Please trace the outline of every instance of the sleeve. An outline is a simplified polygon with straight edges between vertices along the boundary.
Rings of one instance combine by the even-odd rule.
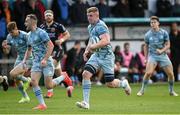
[[[165,41],[169,41],[170,39],[169,40],[169,35],[167,31],[164,31],[164,37]]]
[[[109,33],[108,30],[105,26],[97,26],[96,29],[96,31],[98,35],[99,36],[105,33]]]
[[[50,39],[47,32],[43,30],[41,30],[39,34],[39,36],[43,43],[44,42],[45,43],[49,41]]]
[[[59,33],[63,33],[66,32],[66,28],[61,24],[58,24],[58,30],[61,32]]]
[[[12,42],[11,37],[8,33],[7,39],[6,37],[7,43],[9,45],[13,45],[13,40]]]
[[[144,40],[146,44],[149,44],[148,35],[149,34],[145,34]]]

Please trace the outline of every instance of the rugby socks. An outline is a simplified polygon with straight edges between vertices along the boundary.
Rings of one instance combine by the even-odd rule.
[[[62,75],[58,77],[53,79],[52,81],[57,85],[59,85],[60,81],[61,82],[66,78]]]
[[[26,91],[23,90],[23,84],[21,83],[18,84],[18,88],[19,92],[23,95],[22,96],[26,98],[27,97],[29,97]]]
[[[34,92],[37,99],[38,99],[39,103],[45,105],[45,103],[43,97],[42,92],[39,86],[35,87],[33,87],[33,92]]]
[[[149,79],[143,79],[142,86],[140,91],[143,93],[148,83]]]
[[[170,93],[174,91],[173,90],[174,81],[172,80],[167,81],[169,82],[169,91]]]
[[[91,86],[91,81],[89,80],[84,80],[84,78],[82,82],[83,92],[83,98],[85,102],[89,103],[89,99]]]
[[[23,75],[19,75],[18,77],[17,75],[17,80],[22,80],[20,81],[27,82],[28,80],[29,79],[23,76]]]

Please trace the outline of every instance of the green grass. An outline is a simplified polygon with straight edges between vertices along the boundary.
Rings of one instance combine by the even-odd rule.
[[[54,90],[55,94],[53,98],[51,99],[47,99],[45,100],[48,107],[48,109],[44,111],[35,111],[31,109],[38,104],[38,102],[32,91],[32,89],[29,89],[28,92],[31,98],[31,102],[30,103],[20,104],[17,103],[21,96],[20,95],[16,88],[10,88],[7,92],[3,92],[1,88],[0,93],[0,114],[180,114],[180,95],[179,97],[175,97],[169,96],[168,89],[168,85],[166,84],[153,84],[148,86],[144,96],[142,97],[137,97],[136,94],[140,87],[140,84],[131,84],[132,88],[132,95],[130,96],[126,96],[123,90],[118,88],[114,89],[111,89],[104,86],[100,87],[94,86],[92,86],[90,103],[91,103],[90,110],[86,110],[80,109],[75,106],[75,102],[77,101],[81,101],[82,99],[82,87],[76,87],[73,93],[73,97],[69,99],[66,95],[66,91],[64,88],[58,87]],[[177,93],[180,93],[180,85],[178,82],[175,86]],[[47,91],[43,87],[43,92]]]

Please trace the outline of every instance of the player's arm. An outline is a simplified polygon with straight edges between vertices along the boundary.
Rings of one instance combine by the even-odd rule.
[[[60,39],[61,43],[62,45],[62,43],[70,38],[70,34],[67,30],[62,34],[62,38]]]
[[[145,58],[146,60],[148,56],[148,52],[149,48],[147,43],[145,43],[145,51],[144,52]]]
[[[89,48],[92,44],[89,39],[87,46],[83,55],[84,61],[87,61],[88,59],[88,55],[92,53],[91,52],[90,53]]]
[[[90,49],[93,50],[97,50],[95,49],[101,48],[110,44],[110,35],[107,33],[105,33],[99,36],[100,37],[100,41],[95,44],[90,45]]]
[[[170,47],[170,41],[166,41],[163,48],[161,49],[157,49],[158,54],[162,54],[162,53],[167,51]]]
[[[26,61],[30,56],[32,52],[32,48],[29,46],[26,51],[24,56],[23,63],[27,62]]]
[[[51,56],[54,46],[51,40],[49,40],[48,42],[47,40],[46,47],[47,45],[47,50],[45,55],[43,59],[44,60],[49,60],[47,59]]]
[[[164,41],[165,39],[164,47],[160,49],[156,49],[156,50],[158,54],[162,54],[162,53],[167,51],[170,47],[170,42],[169,35],[166,30],[165,32],[164,30],[164,39],[165,37]]]
[[[10,52],[11,47],[8,43],[7,40],[4,40],[2,43],[3,52],[6,54],[9,54]]]

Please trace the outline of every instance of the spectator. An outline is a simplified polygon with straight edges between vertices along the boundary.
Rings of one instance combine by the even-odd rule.
[[[13,15],[12,17],[12,10],[10,9],[8,1],[4,0],[2,2],[3,8],[5,15],[6,19],[6,23],[9,23],[12,19]]]
[[[156,6],[157,0],[148,0],[148,12],[149,14],[148,15],[149,17],[155,15],[157,11],[157,7]]]
[[[133,77],[133,82],[140,82],[141,79],[142,81],[141,76],[143,76],[145,72],[146,64],[145,65],[146,58],[144,52],[145,54],[145,44],[142,44],[141,47],[141,51],[137,53],[134,59],[135,65],[134,63],[133,73],[134,73],[132,77]]]
[[[132,72],[133,60],[134,57],[132,52],[130,50],[130,45],[127,41],[125,44],[124,42],[124,51],[122,51],[123,61],[122,67],[121,70],[121,74],[123,71],[124,75],[128,76],[126,75],[131,76]]]
[[[172,16],[172,6],[169,0],[157,0],[157,5],[156,3],[157,11],[157,16],[162,17],[168,17]]]
[[[106,5],[105,0],[99,0],[99,3],[95,6],[99,9],[100,15],[100,19],[107,17],[111,16],[110,15],[110,10],[108,5]]]
[[[130,7],[131,13],[133,17],[144,17],[145,15],[145,9],[147,9],[147,0],[129,0]]]
[[[67,24],[68,20],[69,11],[68,10],[69,7],[67,1],[65,0],[53,0],[51,9],[54,13],[54,17],[55,19],[54,20],[58,22],[63,24]]]
[[[78,78],[76,72],[81,68],[78,68],[80,63],[79,60],[80,62],[79,54],[81,50],[81,46],[80,41],[76,41],[74,45],[67,53],[66,66],[66,70],[69,76],[71,76],[71,78],[73,82],[74,85],[78,83]]]
[[[171,24],[169,36],[170,36],[170,40],[171,44],[170,48],[172,57],[171,58],[172,63],[174,68],[174,73],[176,80],[180,80],[180,73],[178,73],[179,68],[180,64],[180,47],[179,49],[180,43],[180,32],[178,28],[178,24],[174,22],[174,23]]]
[[[24,10],[25,10],[24,4],[23,0],[16,0],[16,2],[15,0],[13,4],[14,8],[13,12],[14,14],[14,18],[13,16],[14,19],[13,20],[17,23],[17,27],[21,30],[25,30],[24,24],[25,14]]]
[[[131,17],[130,9],[129,4],[129,0],[118,0],[117,4],[112,8],[112,14],[116,17]]]
[[[175,17],[180,17],[180,0],[175,0],[175,3],[172,7],[172,16]]]
[[[120,46],[118,45],[116,46],[115,47],[114,53],[115,57],[115,69],[114,67],[115,71],[115,76],[116,78],[119,77],[121,68],[123,61],[123,59]]]
[[[71,9],[70,13],[71,11],[71,20],[73,24],[78,24],[87,23],[86,9],[89,7],[89,4],[84,2],[83,0],[78,0],[71,6],[70,11]]]
[[[36,3],[37,3],[37,0],[26,0],[24,5],[25,7],[25,16],[29,14],[35,14],[37,17],[38,21],[38,25],[40,25],[43,21],[44,17],[43,19],[44,15]],[[23,20],[25,20],[24,18]]]

